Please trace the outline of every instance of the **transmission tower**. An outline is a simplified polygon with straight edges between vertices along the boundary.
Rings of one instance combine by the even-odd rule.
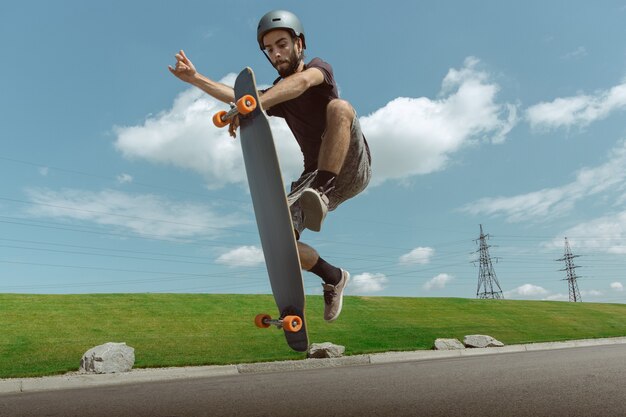
[[[567,237],[565,237],[565,250],[564,257],[556,261],[565,261],[565,268],[559,271],[567,271],[567,278],[564,280],[568,281],[569,293],[569,302],[582,302],[577,282],[577,276],[575,270],[578,266],[573,264],[573,259],[581,255],[573,255],[571,251],[569,243]]]
[[[475,253],[479,253],[479,272],[477,294],[477,298],[482,299],[502,299],[504,298],[495,272],[492,263],[489,253],[489,246],[486,242],[490,235],[484,235],[481,223],[480,228],[480,237],[476,240],[479,245],[479,250]]]

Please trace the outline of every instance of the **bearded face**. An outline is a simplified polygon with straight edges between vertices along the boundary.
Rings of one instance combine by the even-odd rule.
[[[302,60],[302,53],[298,54],[294,48],[288,57],[286,57],[273,64],[275,68],[278,72],[281,77],[285,78],[295,73],[299,65]]]
[[[270,59],[272,64],[282,78],[285,78],[295,73],[298,69],[303,59],[303,51],[301,39],[292,37],[291,33],[285,30],[275,30],[265,35],[264,40],[265,52]]]

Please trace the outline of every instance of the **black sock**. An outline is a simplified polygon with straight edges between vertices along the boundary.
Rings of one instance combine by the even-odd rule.
[[[340,269],[331,265],[324,260],[320,257],[315,265],[309,271],[317,275],[327,284],[333,285],[337,285],[341,279],[342,274]]]
[[[335,179],[336,179],[337,175],[329,171],[318,171],[314,180],[310,188],[317,189],[323,187],[327,189],[333,184]]]

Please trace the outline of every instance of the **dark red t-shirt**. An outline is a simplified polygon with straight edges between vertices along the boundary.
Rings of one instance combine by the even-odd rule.
[[[318,159],[322,136],[325,130],[326,122],[326,107],[330,101],[339,97],[332,68],[329,64],[319,58],[313,58],[303,69],[317,68],[324,74],[324,82],[316,86],[310,88],[297,98],[276,105],[266,111],[268,115],[284,118],[296,139],[304,156],[304,172],[311,172],[317,169]],[[280,77],[275,81],[274,85],[281,81]]]

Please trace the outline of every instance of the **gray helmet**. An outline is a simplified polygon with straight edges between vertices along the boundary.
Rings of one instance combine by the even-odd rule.
[[[304,30],[300,21],[296,15],[288,11],[282,10],[275,10],[265,14],[261,19],[258,25],[257,32],[257,39],[261,50],[264,50],[263,39],[264,35],[270,31],[277,29],[285,29],[291,31],[296,37],[300,37],[302,40],[303,48],[306,49]]]

